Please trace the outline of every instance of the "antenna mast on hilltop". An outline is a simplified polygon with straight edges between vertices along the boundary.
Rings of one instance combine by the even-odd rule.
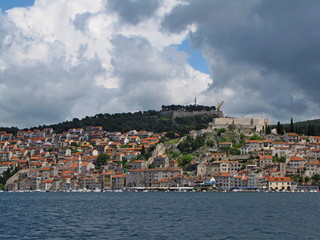
[[[194,105],[197,106],[197,101],[196,96],[194,100]]]

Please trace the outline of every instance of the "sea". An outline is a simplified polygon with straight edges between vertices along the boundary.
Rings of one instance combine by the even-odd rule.
[[[320,193],[253,193],[239,192],[235,193],[201,192],[96,192],[89,193],[72,192],[0,192],[0,239],[122,239],[237,239],[291,239],[320,239],[319,221],[320,217]]]

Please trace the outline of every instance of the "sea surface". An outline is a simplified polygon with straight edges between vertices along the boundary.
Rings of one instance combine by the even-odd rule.
[[[0,239],[139,239],[269,239],[300,239],[320,239],[320,193],[216,193],[212,192],[202,193],[128,192],[74,193],[34,193],[11,193],[5,192],[0,194]]]

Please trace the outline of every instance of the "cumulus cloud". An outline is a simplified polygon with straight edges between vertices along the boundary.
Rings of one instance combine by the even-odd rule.
[[[9,10],[0,16],[0,99],[1,126],[26,127],[54,123],[75,117],[79,118],[105,112],[120,112],[157,109],[163,104],[177,103],[182,104],[190,103],[195,95],[203,95],[212,81],[211,77],[194,69],[187,63],[187,55],[171,46],[181,43],[195,27],[191,25],[179,33],[172,33],[162,30],[160,24],[164,18],[179,1],[144,1],[60,0],[54,1],[36,0],[34,6],[26,8],[17,8]]]
[[[319,104],[319,55],[320,33],[318,29],[320,3],[316,1],[240,1],[142,0],[55,0],[36,0],[32,7],[7,10],[5,14],[0,13],[0,125],[26,127],[59,122],[76,117],[80,118],[106,112],[108,113],[159,109],[162,104],[191,104],[195,96],[200,104],[215,105],[222,100],[226,100],[223,109],[228,116],[248,116],[264,114],[273,120],[289,121],[292,116],[296,120],[318,117]],[[191,67],[187,61],[187,53],[179,51],[176,45],[181,44],[187,37],[191,40],[192,46],[200,50],[207,61],[212,73],[210,76]]]

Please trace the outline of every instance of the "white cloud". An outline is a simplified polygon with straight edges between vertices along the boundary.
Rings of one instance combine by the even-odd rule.
[[[54,123],[75,117],[79,118],[103,112],[119,112],[154,109],[160,108],[161,104],[169,104],[173,103],[188,104],[192,102],[195,95],[200,99],[205,99],[205,92],[211,83],[211,79],[208,75],[191,68],[187,63],[185,54],[169,46],[182,42],[189,32],[195,31],[195,25],[190,24],[182,33],[169,33],[162,30],[160,25],[162,20],[179,1],[162,1],[154,17],[149,17],[134,25],[120,22],[118,15],[109,8],[107,1],[97,0],[86,1],[58,0],[54,1],[44,0],[36,0],[34,7],[10,9],[6,15],[0,16],[0,96],[1,100],[0,107],[1,120],[0,125],[24,127]]]

